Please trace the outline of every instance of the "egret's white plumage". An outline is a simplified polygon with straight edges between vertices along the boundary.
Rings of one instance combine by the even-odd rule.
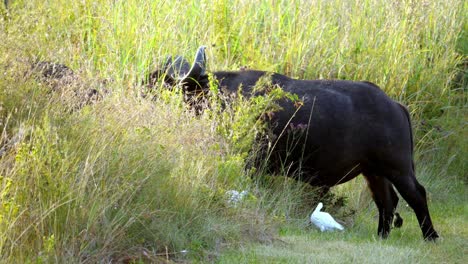
[[[342,230],[344,230],[344,227],[333,219],[333,217],[329,214],[325,212],[320,211],[324,205],[320,202],[312,214],[310,218],[311,222],[321,230],[322,232],[327,231],[331,231],[335,229]]]
[[[239,202],[243,200],[244,198],[248,193],[248,191],[244,190],[240,192],[236,190],[228,190],[230,191],[226,191],[227,198],[227,202],[232,205],[236,206]]]

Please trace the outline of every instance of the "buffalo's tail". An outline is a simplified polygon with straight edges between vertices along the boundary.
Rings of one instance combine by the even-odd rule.
[[[407,119],[408,123],[410,136],[411,152],[411,160],[413,173],[415,174],[414,157],[414,148],[413,135],[412,126],[408,109],[403,104],[399,103],[398,104],[403,111]]]

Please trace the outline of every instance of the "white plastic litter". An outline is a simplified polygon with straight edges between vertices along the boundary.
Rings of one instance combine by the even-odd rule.
[[[334,229],[343,230],[344,230],[344,227],[340,224],[334,220],[334,218],[328,213],[319,211],[323,208],[323,204],[320,202],[312,214],[310,218],[311,222],[321,230],[322,232],[327,231],[333,231]]]

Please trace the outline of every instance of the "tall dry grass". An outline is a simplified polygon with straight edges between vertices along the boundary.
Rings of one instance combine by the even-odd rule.
[[[419,153],[441,145],[437,138],[446,131],[450,143],[438,148],[455,156],[453,166],[448,166],[443,154],[433,160],[452,168],[445,171],[458,175],[463,173],[464,160],[456,148],[461,129],[457,126],[463,118],[466,89],[455,89],[452,82],[465,55],[457,51],[458,39],[466,23],[467,5],[461,0],[439,1],[272,1],[268,0],[204,1],[63,1],[10,1],[9,10],[2,9],[0,19],[0,117],[2,153],[0,161],[0,254],[2,262],[60,262],[163,261],[167,258],[187,258],[181,251],[188,250],[189,258],[214,258],[224,248],[248,240],[271,241],[277,223],[301,223],[311,196],[306,187],[282,178],[259,183],[246,176],[244,169],[248,147],[257,132],[255,115],[263,109],[250,102],[241,103],[220,117],[214,111],[197,118],[185,108],[181,95],[176,92],[164,92],[155,100],[140,98],[140,81],[168,54],[192,55],[199,45],[208,45],[208,67],[212,70],[244,67],[275,71],[299,78],[334,78],[372,81],[382,87],[390,96],[409,105],[420,137]],[[59,93],[51,92],[51,86],[30,73],[31,63],[39,60],[64,63],[74,70],[79,79]],[[108,95],[96,104],[76,104],[75,90],[93,88]],[[251,193],[241,206],[233,207],[225,203],[225,190],[244,188]],[[360,194],[352,184],[337,191],[352,198],[349,204],[361,207]],[[432,180],[430,190],[446,190],[450,181]],[[429,125],[447,125],[445,131],[417,124],[442,116]],[[457,113],[453,121],[447,114],[451,108]],[[438,199],[454,199],[438,195]]]

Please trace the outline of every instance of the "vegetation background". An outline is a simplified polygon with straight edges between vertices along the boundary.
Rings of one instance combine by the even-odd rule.
[[[252,0],[120,1],[116,0],[36,1],[11,0],[0,8],[0,252],[2,263],[150,262],[289,263],[346,263],[466,263],[468,238],[467,161],[468,154],[467,105],[468,63],[467,2],[460,0],[405,0],[393,1],[371,0]],[[192,57],[199,45],[207,45],[209,70],[236,70],[243,67],[273,71],[299,78],[328,78],[372,81],[410,109],[415,133],[417,177],[427,189],[430,209],[441,238],[437,243],[424,243],[414,215],[401,198],[399,210],[406,223],[383,242],[376,235],[377,211],[361,178],[334,188],[326,209],[345,222],[344,233],[321,233],[308,225],[308,217],[315,206],[314,193],[309,187],[286,179],[244,170],[252,140],[262,127],[257,118],[271,98],[252,100],[241,99],[221,114],[214,109],[198,117],[185,108],[179,92],[158,90],[155,98],[141,97],[141,80],[171,53]],[[39,60],[66,64],[76,72],[71,78],[46,81],[31,69]],[[227,203],[225,192],[232,189],[249,190],[249,195],[237,207]],[[103,95],[100,100],[90,100],[91,88]]]

